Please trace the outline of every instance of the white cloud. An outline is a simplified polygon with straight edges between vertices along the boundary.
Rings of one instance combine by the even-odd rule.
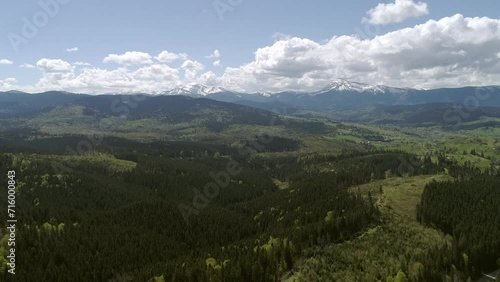
[[[9,65],[13,64],[13,61],[12,61],[5,59],[0,59],[0,65]]]
[[[36,67],[34,65],[30,64],[23,64],[19,66],[20,68],[29,69],[35,69]]]
[[[14,90],[18,88],[18,83],[17,79],[13,78],[5,78],[7,79],[0,80],[0,91],[5,91]]]
[[[436,21],[432,20],[412,28],[406,28],[378,36],[372,39],[361,39],[355,36],[345,36],[335,37],[325,43],[320,43],[304,38],[291,38],[278,41],[272,45],[256,50],[254,61],[236,68],[228,67],[222,77],[222,86],[229,89],[243,89],[249,91],[264,91],[301,90],[321,87],[330,81],[340,77],[370,83],[409,87],[415,86],[430,87],[497,84],[500,79],[500,59],[497,55],[500,50],[500,20],[487,18],[465,18],[461,14]]]
[[[110,54],[106,57],[104,58],[103,62],[106,63],[114,63],[124,65],[135,65],[152,64],[152,57],[148,53],[133,51],[131,52],[127,52],[123,54],[117,55],[119,54]]]
[[[82,93],[98,94],[103,93],[136,93],[141,92],[152,93],[158,91],[172,88],[180,84],[176,70],[172,70],[165,66],[156,68],[156,66],[149,66],[147,67],[138,69],[137,71],[131,71],[124,67],[121,67],[113,70],[109,70],[97,68],[85,68],[79,73],[46,73],[39,81],[36,86],[37,91],[57,90],[61,90]]]
[[[179,77],[179,71],[168,66],[164,65],[157,64],[141,68],[134,72],[134,75],[140,78],[151,79],[158,79],[175,82],[176,83],[180,82]]]
[[[429,14],[428,4],[424,2],[418,2],[416,3],[411,0],[395,0],[395,3],[383,4],[385,3],[379,3],[375,8],[371,9],[367,12],[367,17],[363,18],[363,22],[367,22],[371,24],[382,25],[401,22],[409,18],[424,16]]]
[[[163,63],[169,63],[173,62],[177,60],[186,60],[188,57],[189,56],[185,53],[173,53],[166,51],[162,51],[159,55],[154,58],[157,60]]]
[[[42,59],[37,62],[37,66],[42,72],[42,76],[35,86],[17,86],[16,89],[32,92],[39,92],[51,90],[61,90],[82,93],[98,94],[103,93],[131,93],[143,92],[152,93],[161,90],[169,89],[177,86],[182,83],[179,78],[179,71],[168,66],[159,64],[142,67],[135,70],[131,70],[125,67],[110,70],[98,68],[86,67],[77,70],[74,65],[62,60]],[[195,62],[192,70],[196,70],[199,68]]]
[[[216,59],[220,58],[221,55],[220,54],[219,50],[214,50],[214,51],[211,55],[207,56],[206,57],[206,58],[211,59]]]
[[[214,50],[214,52],[210,55],[204,57],[210,59],[215,59],[214,63],[213,61],[213,66],[218,67],[222,66],[221,65],[221,61],[220,59],[221,55],[219,50]]]
[[[77,66],[91,66],[91,64],[86,62],[74,62],[73,64]]]
[[[69,73],[73,71],[73,66],[69,63],[65,61],[58,59],[48,59],[44,58],[44,59],[39,60],[36,64],[37,67],[45,73]]]
[[[204,69],[204,65],[197,61],[190,60],[186,60],[182,65],[181,67],[184,69],[191,70],[195,70],[199,71]]]
[[[70,80],[74,77],[74,67],[69,63],[65,61],[58,59],[47,59],[45,58],[38,61],[36,65],[42,72],[42,77],[35,86],[43,91],[48,90],[67,90],[64,88],[68,85],[64,83]]]
[[[221,86],[227,89],[250,92],[258,91],[311,90],[322,87],[332,80],[342,78],[373,84],[384,84],[392,86],[433,88],[438,87],[456,87],[470,85],[497,85],[500,80],[500,20],[487,18],[468,18],[461,15],[456,15],[438,20],[431,20],[423,24],[379,35],[371,39],[363,39],[357,36],[344,36],[334,37],[325,42],[318,42],[306,38],[286,37],[256,50],[254,60],[240,66],[226,67],[224,73],[218,76],[209,70],[205,71],[205,65],[193,59],[185,59],[179,68],[173,68],[163,63],[152,63],[145,66],[138,63],[152,60],[146,52],[142,56],[122,55],[109,60],[120,61],[124,66],[113,69],[104,69],[86,66],[76,69],[76,63],[71,64],[62,60],[40,59],[36,65],[43,75],[35,86],[19,86],[17,90],[30,91],[61,90],[90,93],[131,92],[152,92],[164,90],[183,84],[198,83],[213,86]],[[2,85],[13,85],[12,81],[8,82],[4,80]]]
[[[209,71],[200,75],[197,80],[197,83],[202,85],[211,86],[220,86],[222,83],[222,78],[219,77],[214,73],[210,71]]]
[[[184,78],[188,81],[186,82],[191,82],[197,79],[197,74],[205,68],[205,66],[201,63],[197,61],[190,60],[186,60],[182,65],[181,68],[185,69]]]
[[[79,48],[77,47],[74,47],[66,49],[66,52],[75,52],[79,51]]]

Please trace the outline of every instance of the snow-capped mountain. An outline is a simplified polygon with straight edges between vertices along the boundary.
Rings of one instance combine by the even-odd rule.
[[[386,93],[395,94],[402,94],[406,93],[408,89],[402,88],[398,88],[390,87],[382,85],[373,85],[356,82],[339,79],[330,83],[326,86],[320,90],[310,94],[315,95],[322,94],[324,93],[337,91],[338,92],[367,92],[375,94],[388,94]]]
[[[292,91],[280,92],[276,93],[268,92],[243,93],[235,91],[228,90],[222,87],[216,86],[207,86],[193,83],[158,93],[164,95],[177,95],[200,96],[205,96],[224,93],[227,94],[233,94],[241,98],[241,97],[249,95],[250,99],[258,97],[265,97],[270,98],[276,95],[282,94],[302,96],[302,95],[315,96],[321,94],[332,92],[353,92],[375,94],[391,94],[395,95],[400,94],[406,94],[410,88],[397,88],[380,85],[373,85],[339,79],[330,83],[318,91],[310,92]]]
[[[212,94],[227,92],[231,92],[221,87],[212,86],[208,86],[197,84],[187,84],[189,85],[182,86],[169,90],[163,92],[162,94],[167,95],[197,95],[206,96]]]

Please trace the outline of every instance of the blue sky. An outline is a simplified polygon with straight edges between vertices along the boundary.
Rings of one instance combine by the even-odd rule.
[[[0,90],[18,89],[30,92],[61,90],[91,93],[148,91],[152,92],[162,91],[184,84],[197,83],[243,91],[309,90],[319,88],[329,81],[342,78],[371,83],[397,86],[424,87],[500,84],[500,3],[490,0],[445,2],[434,0],[420,2],[408,0],[370,1],[298,1],[228,0],[150,1],[43,0],[38,1],[10,1],[0,5]],[[27,36],[23,32],[26,20],[38,29]],[[154,58],[164,51],[177,56],[160,59]],[[51,9],[46,10],[41,3],[46,3]],[[419,36],[420,41],[411,36]]]

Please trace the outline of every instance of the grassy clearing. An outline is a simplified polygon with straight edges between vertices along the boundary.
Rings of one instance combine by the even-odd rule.
[[[426,184],[433,180],[438,181],[443,181],[452,180],[451,176],[443,175],[437,175],[431,176],[425,175],[406,178],[394,177],[383,180],[374,181],[370,183],[362,185],[358,187],[350,188],[354,193],[359,189],[362,195],[367,196],[369,192],[371,192],[373,199],[376,200],[380,208],[384,208],[393,209],[396,213],[414,218],[416,214],[416,205],[420,202],[420,198]],[[382,194],[380,194],[380,189],[382,186]]]
[[[429,249],[439,246],[450,245],[452,240],[450,236],[445,235],[436,230],[425,227],[405,216],[400,215],[394,212],[388,211],[383,214],[384,223],[377,227],[369,230],[359,237],[341,244],[337,244],[316,248],[312,257],[305,262],[299,271],[290,276],[286,281],[290,282],[301,281],[334,281],[363,282],[384,281],[390,277],[394,278],[397,274],[406,264],[408,269],[403,269],[410,278],[416,277],[424,266],[421,262],[413,259],[423,254]]]
[[[370,192],[381,210],[381,224],[368,230],[356,239],[339,244],[335,244],[316,247],[311,250],[311,257],[303,262],[298,271],[289,274],[285,281],[291,282],[300,281],[383,281],[394,278],[405,265],[404,271],[408,278],[415,279],[425,266],[416,259],[432,248],[451,244],[452,238],[437,230],[423,226],[416,221],[415,212],[425,185],[431,180],[442,181],[450,180],[450,176],[442,175],[433,176],[419,176],[407,178],[390,178],[351,188],[352,192],[359,192],[366,197]],[[383,193],[379,194],[381,186]]]

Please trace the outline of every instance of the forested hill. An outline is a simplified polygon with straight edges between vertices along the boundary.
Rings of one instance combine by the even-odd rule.
[[[16,277],[8,274],[9,233],[0,228],[0,281],[281,281],[295,282],[302,281],[467,281],[498,268],[499,242],[500,132],[491,126],[497,122],[492,115],[483,124],[464,119],[462,128],[441,130],[440,126],[412,127],[344,122],[317,115],[296,115],[300,110],[277,112],[199,97],[158,95],[76,95],[58,92],[35,95],[16,93],[0,94],[7,104],[0,104],[0,172],[16,171],[15,185],[18,226],[16,230]],[[378,107],[381,117],[387,112],[402,119],[428,122],[444,113],[441,104],[428,108],[417,106]],[[496,115],[494,108],[485,113],[479,109],[470,117],[479,119],[486,113]],[[7,210],[7,201],[0,200],[0,210]],[[0,213],[0,223],[6,223],[7,213]]]
[[[83,97],[84,95],[62,92],[51,91],[37,94],[30,94],[19,92],[0,92],[0,118],[25,115],[38,112],[46,108],[70,103]]]
[[[219,92],[201,94],[193,91],[166,91],[161,94],[130,93],[131,101],[135,100],[134,96],[161,97],[167,97],[173,94],[181,94],[187,97],[204,98],[243,105],[248,105],[268,110],[277,107],[281,108],[288,107],[292,113],[301,110],[328,113],[366,108],[373,105],[384,106],[405,106],[431,104],[440,104],[461,105],[468,103],[477,107],[500,107],[500,86],[429,89],[395,88],[379,85],[364,85],[355,82],[341,81],[342,86],[336,82],[320,91],[306,92],[283,92],[270,94],[256,93],[251,94],[234,92],[226,90]],[[0,114],[12,114],[12,111],[28,112],[38,110],[47,106],[62,105],[72,101],[77,100],[86,95],[80,95],[63,92],[49,92],[37,94],[28,94],[14,91],[12,92],[0,92]],[[108,96],[100,101],[112,99],[117,97],[121,98],[121,95],[100,95],[98,96]],[[361,88],[354,87],[360,84]],[[356,114],[351,117],[356,118]],[[4,107],[9,105],[13,107]]]
[[[78,106],[83,107],[84,115],[111,116],[127,115],[129,119],[154,118],[165,119],[177,122],[188,122],[197,117],[208,116],[212,116],[220,119],[229,118],[237,123],[262,124],[268,123],[276,115],[272,112],[246,106],[203,98],[194,98],[176,95],[172,96],[150,96],[140,95],[136,96],[120,95],[102,95],[98,96],[86,96],[71,103],[63,106],[61,108]]]
[[[170,96],[130,95],[101,95],[95,96],[74,94],[63,92],[49,92],[37,94],[14,93],[6,92],[0,94],[0,117],[20,117],[24,115],[34,116],[45,113],[50,113],[56,111],[63,115],[64,110],[79,107],[85,115],[90,116],[94,115],[100,117],[125,115],[129,118],[136,119],[148,117],[167,118],[182,121],[190,121],[195,117],[210,113],[219,114],[219,118],[232,117],[238,122],[261,123],[268,122],[274,116],[271,112],[254,108],[247,106],[201,98],[194,98],[176,95]]]

